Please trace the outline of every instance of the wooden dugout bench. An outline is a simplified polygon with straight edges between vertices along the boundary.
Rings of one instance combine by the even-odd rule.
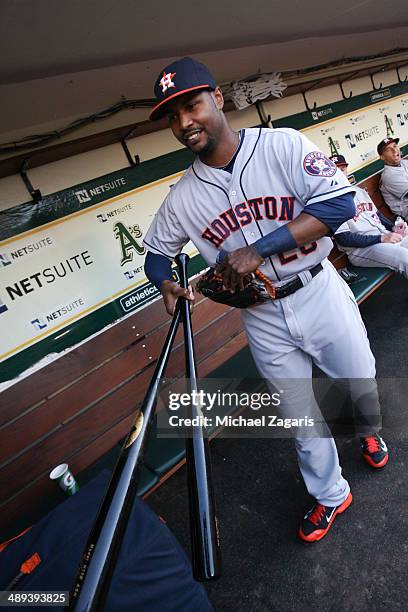
[[[1,441],[0,476],[1,486],[0,515],[0,541],[9,538],[37,520],[63,499],[63,494],[49,479],[49,471],[57,464],[66,462],[83,485],[101,469],[113,467],[121,447],[120,442],[132,426],[137,405],[143,399],[168,329],[168,317],[160,300],[125,320],[0,393],[0,429]],[[256,380],[258,376],[248,349],[238,310],[198,297],[193,320],[199,377],[235,378],[244,370],[241,365],[245,362],[245,377]],[[146,450],[138,495],[147,496],[169,478],[185,462],[184,439],[159,439],[153,425]],[[347,256],[334,249],[330,258],[337,269],[347,266],[358,274],[358,278],[351,286],[359,303],[366,299],[394,274],[382,268],[358,268],[348,265]],[[166,374],[170,379],[184,376],[184,348],[181,328],[175,342]],[[365,185],[378,208],[386,215],[391,216],[378,189],[378,175],[366,180]]]

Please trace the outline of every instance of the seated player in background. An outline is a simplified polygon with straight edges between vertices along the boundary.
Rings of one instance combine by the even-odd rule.
[[[398,144],[400,138],[386,138],[377,145],[377,151],[380,158],[384,163],[384,169],[381,175],[380,185],[380,189],[386,203],[394,214],[401,215],[406,221],[408,218],[408,160],[401,159],[401,152]]]
[[[353,265],[371,267],[384,266],[402,274],[408,278],[408,227],[406,222],[400,218],[394,223],[379,212],[369,195],[364,189],[355,186],[356,193],[354,197],[356,212],[355,216],[341,225],[335,233],[335,240],[339,249],[347,254],[350,261]],[[343,155],[335,155],[330,158],[347,177],[348,164]]]

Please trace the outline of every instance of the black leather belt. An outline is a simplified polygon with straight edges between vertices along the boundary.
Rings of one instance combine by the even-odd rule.
[[[301,279],[297,276],[295,279],[281,286],[275,288],[276,294],[274,299],[281,299],[288,296],[292,294],[304,286]],[[309,270],[308,269],[313,279],[323,268],[320,262],[319,264]]]

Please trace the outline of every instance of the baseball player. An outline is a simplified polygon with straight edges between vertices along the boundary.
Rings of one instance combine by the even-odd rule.
[[[385,201],[389,207],[395,214],[400,215],[408,221],[408,161],[401,158],[401,153],[398,144],[400,138],[386,138],[378,144],[377,149],[378,154],[385,164],[384,169],[381,175],[380,185],[380,189]]]
[[[384,266],[402,274],[408,279],[408,227],[406,222],[401,220],[395,224],[379,212],[368,194],[364,189],[354,186],[356,192],[354,198],[356,209],[355,216],[347,221],[339,227],[335,234],[336,242],[340,250],[346,253],[351,263],[357,266],[364,266],[371,267]],[[343,155],[335,155],[330,158],[343,173],[346,177],[348,164]]]
[[[223,112],[223,95],[206,66],[190,58],[184,58],[167,66],[160,74],[155,85],[156,104],[149,117],[154,120],[165,115],[176,139],[196,154],[195,160],[164,200],[145,237],[144,243],[148,251],[145,266],[146,275],[161,291],[167,311],[173,313],[178,295],[193,301],[192,293],[171,280],[171,261],[190,239],[210,266],[217,266],[225,287],[233,292],[242,288],[246,275],[260,269],[275,285],[275,298],[241,311],[251,351],[259,371],[266,380],[283,390],[280,408],[286,417],[304,416],[310,398],[315,403],[311,382],[313,361],[331,378],[356,380],[350,392],[361,410],[363,458],[374,468],[384,467],[388,459],[386,445],[378,434],[379,410],[374,360],[353,294],[326,258],[333,245],[329,237],[346,220],[354,215],[353,188],[332,161],[296,130],[258,128],[232,131]],[[298,536],[311,543],[324,537],[338,514],[344,512],[352,500],[349,484],[342,474],[334,441],[329,432],[325,437],[311,437],[301,434],[295,440],[299,466],[307,488],[316,501],[301,523]]]

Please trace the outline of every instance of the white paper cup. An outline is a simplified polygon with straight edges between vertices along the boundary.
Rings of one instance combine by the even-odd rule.
[[[57,481],[59,485],[66,494],[66,495],[71,496],[75,494],[79,490],[79,486],[74,477],[72,473],[69,469],[68,464],[60,464],[53,469],[50,474],[50,479]]]

